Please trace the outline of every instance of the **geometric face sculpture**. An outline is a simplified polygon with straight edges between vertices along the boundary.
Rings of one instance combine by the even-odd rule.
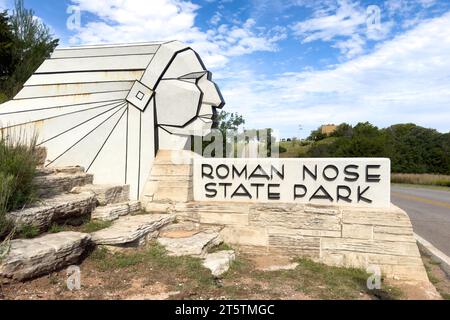
[[[88,46],[58,49],[37,69],[14,99],[0,105],[0,129],[9,133],[19,132],[28,136],[37,133],[39,145],[47,149],[47,166],[61,166],[80,165],[95,176],[95,184],[130,184],[131,198],[139,199],[145,183],[150,173],[154,157],[158,149],[179,150],[185,148],[190,136],[196,134],[207,135],[211,129],[216,108],[224,107],[224,101],[218,88],[196,52],[177,41],[163,43],[159,42],[133,44]]]

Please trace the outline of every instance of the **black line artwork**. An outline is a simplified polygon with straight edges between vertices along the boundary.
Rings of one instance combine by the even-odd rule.
[[[46,165],[46,167],[50,166],[52,164],[57,160],[60,158],[74,147],[83,140],[91,134],[109,120],[123,108],[123,107],[116,111],[106,119],[93,129],[90,131],[75,143],[58,156],[53,160]]]
[[[90,164],[86,170],[86,172],[89,172],[90,169],[101,152],[111,136],[114,131],[119,123],[122,119],[124,115],[127,111],[127,109],[126,108],[112,129],[103,143],[99,150]]]
[[[124,103],[121,103],[99,114],[72,127],[50,138],[36,145],[39,146],[40,146],[56,138],[81,126],[103,115],[116,108],[125,106],[124,105]]]

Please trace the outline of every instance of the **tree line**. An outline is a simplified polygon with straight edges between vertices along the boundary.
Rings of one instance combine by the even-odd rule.
[[[305,155],[309,157],[385,157],[391,159],[391,171],[397,173],[427,173],[450,174],[450,132],[443,134],[434,129],[425,128],[411,123],[405,124],[397,124],[381,129],[365,121],[354,126],[344,123],[338,126],[335,132],[328,135],[322,134],[320,129],[313,131],[307,140],[312,141]]]

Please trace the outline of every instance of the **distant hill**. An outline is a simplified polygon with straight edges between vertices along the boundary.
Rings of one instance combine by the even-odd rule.
[[[306,141],[298,141],[280,142],[283,157],[386,157],[391,159],[392,172],[399,173],[423,173],[450,174],[450,132],[443,134],[433,129],[424,128],[411,123],[405,124],[397,124],[384,129],[380,129],[367,122],[352,126],[348,124],[341,124],[334,133],[327,135],[322,134],[320,129],[313,131]]]

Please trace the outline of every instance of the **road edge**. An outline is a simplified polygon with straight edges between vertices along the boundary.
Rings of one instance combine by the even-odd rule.
[[[450,276],[450,257],[449,257],[441,251],[435,247],[429,242],[415,233],[414,232],[414,236],[416,240],[419,245],[419,249],[423,252],[428,255],[435,261],[439,263],[441,268],[446,274],[449,278]]]

